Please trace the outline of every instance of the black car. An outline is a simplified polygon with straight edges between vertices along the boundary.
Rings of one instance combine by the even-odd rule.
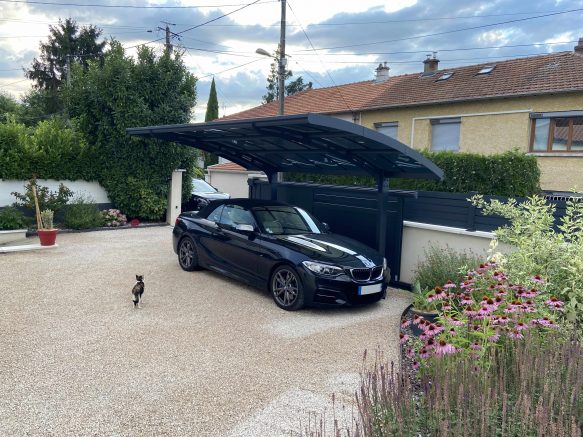
[[[278,202],[247,199],[232,199],[213,202],[198,213],[190,212],[181,214],[177,219],[173,232],[173,246],[182,269],[189,271],[204,268],[218,272],[256,287],[269,290],[277,306],[287,310],[297,310],[306,305],[354,305],[375,302],[385,297],[387,284],[386,260],[376,251],[355,240],[328,232],[327,226],[300,208]]]
[[[205,208],[212,200],[229,199],[231,195],[219,191],[214,187],[202,179],[194,178],[193,177],[192,182],[193,189],[191,199],[189,206],[193,209],[197,210]]]

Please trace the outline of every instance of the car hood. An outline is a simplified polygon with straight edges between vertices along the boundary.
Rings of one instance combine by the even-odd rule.
[[[191,193],[195,196],[202,198],[211,200],[222,199],[228,199],[230,198],[229,194],[218,192],[211,193],[197,192],[196,192]]]
[[[347,237],[331,233],[320,234],[280,235],[276,236],[280,243],[292,250],[303,253],[312,260],[317,261],[334,264],[344,267],[358,268],[378,266],[383,264],[383,257],[375,250],[357,241]]]

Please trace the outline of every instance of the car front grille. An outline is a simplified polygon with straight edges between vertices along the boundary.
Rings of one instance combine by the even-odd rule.
[[[357,268],[349,269],[350,275],[355,281],[362,282],[372,280],[380,279],[383,273],[383,266],[376,266],[372,268]]]

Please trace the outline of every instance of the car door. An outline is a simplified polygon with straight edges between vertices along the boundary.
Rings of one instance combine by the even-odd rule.
[[[206,219],[200,224],[206,232],[202,233],[199,238],[199,243],[205,263],[209,268],[220,269],[224,269],[225,265],[225,261],[218,255],[223,252],[222,246],[226,237],[223,231],[219,226],[220,218],[224,209],[225,205],[220,205],[208,215]]]
[[[216,254],[223,262],[228,272],[247,282],[254,284],[258,282],[258,263],[264,250],[258,241],[256,232],[250,232],[240,231],[236,229],[237,225],[251,225],[256,230],[258,229],[255,219],[250,211],[239,205],[232,204],[226,205],[221,215],[219,226],[223,234],[220,239],[215,240]]]

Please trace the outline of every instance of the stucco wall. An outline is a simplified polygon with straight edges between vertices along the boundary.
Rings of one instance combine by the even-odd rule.
[[[488,232],[471,232],[463,229],[412,222],[404,221],[403,236],[401,259],[401,272],[400,281],[406,283],[411,283],[416,269],[419,263],[425,259],[425,252],[431,245],[435,245],[439,247],[448,247],[457,251],[466,251],[481,255],[486,259],[488,251],[493,234]],[[495,250],[503,252],[507,252],[511,248],[501,245]]]
[[[514,148],[527,152],[529,147],[530,135],[529,113],[576,110],[583,110],[583,93],[568,94],[533,97],[501,99],[464,103],[455,103],[408,108],[370,111],[361,114],[362,124],[367,127],[374,128],[374,122],[399,122],[398,140],[417,149],[426,149],[430,147],[431,141],[430,119],[448,116],[461,116],[460,143],[460,151],[486,154],[503,152]],[[583,188],[583,158],[562,156],[557,158],[542,157],[538,158],[542,174],[541,183],[543,189],[552,190],[567,190],[576,185]],[[485,113],[498,113],[482,116]]]
[[[93,201],[98,204],[104,204],[111,203],[105,190],[98,182],[91,181],[62,181],[62,183],[76,194],[81,194],[85,196],[90,196]],[[0,180],[0,207],[12,205],[16,199],[9,193],[14,192],[24,193],[26,181],[12,180]],[[37,180],[38,185],[46,186],[52,191],[57,191],[59,186],[60,181],[52,180],[44,180]]]
[[[211,168],[208,175],[208,182],[220,191],[230,194],[232,198],[248,198],[249,188],[247,181],[249,177],[260,177],[261,173],[254,172],[222,171],[212,170]]]

